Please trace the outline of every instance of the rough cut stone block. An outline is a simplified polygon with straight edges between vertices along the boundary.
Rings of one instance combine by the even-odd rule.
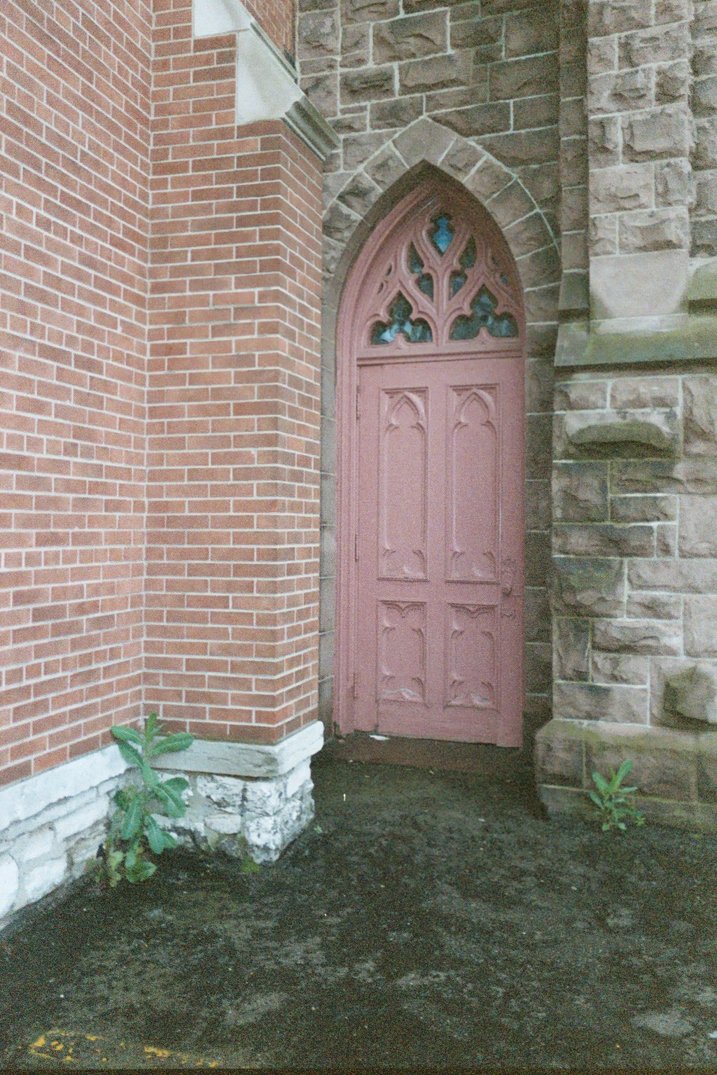
[[[618,212],[643,208],[651,206],[653,197],[653,166],[649,164],[634,164],[622,166],[602,168],[593,172],[590,178],[590,211],[599,213]]]
[[[643,414],[628,415],[611,411],[594,413],[571,413],[566,415],[564,421],[565,437],[572,446],[584,452],[591,452],[625,458],[636,455],[651,455],[674,454],[678,445],[678,434],[675,416],[671,413],[655,412],[649,415]]]
[[[424,59],[407,61],[399,65],[399,79],[402,92],[409,93],[434,91],[439,88],[462,87],[471,81],[473,62],[472,54],[469,49]]]
[[[678,625],[671,622],[665,623],[654,621],[597,621],[593,628],[593,644],[595,650],[653,655],[680,655],[682,640]]]
[[[708,117],[706,118],[698,118],[695,122],[695,144],[692,160],[694,168],[702,170],[717,168],[717,117]]]
[[[611,489],[616,493],[682,493],[717,494],[717,459],[709,458],[692,458],[676,462],[668,460],[646,460],[638,462],[627,460],[615,461],[611,463]]]
[[[340,192],[337,200],[359,216],[364,216],[379,195],[379,189],[373,181],[363,173],[358,173],[351,180]]]
[[[456,142],[455,135],[425,116],[414,123],[394,138],[393,144],[406,163],[410,165],[426,160],[437,164]]]
[[[589,5],[588,32],[590,36],[602,36],[624,32],[649,26],[651,22],[651,14],[650,5],[632,0],[591,0]]]
[[[696,116],[706,116],[714,114],[717,110],[717,77],[713,76],[695,81],[693,92],[693,105]]]
[[[687,55],[691,46],[688,22],[682,22],[671,26],[660,25],[626,34],[620,38],[619,57],[619,67],[624,68],[639,68],[662,61],[671,61]]]
[[[559,28],[558,19],[553,17],[551,12],[546,11],[541,4],[537,9],[513,12],[506,21],[505,32],[505,57],[522,57],[555,51],[558,46]]]
[[[365,171],[376,183],[380,189],[385,190],[401,177],[405,172],[405,163],[392,145],[389,145],[367,161]]]
[[[0,920],[12,909],[18,894],[20,874],[17,863],[11,855],[3,853],[0,857]]]
[[[553,490],[555,519],[565,521],[599,521],[608,519],[608,498],[607,463],[582,462],[556,463],[553,472]]]
[[[589,657],[590,637],[589,620],[556,617],[553,624],[554,672],[557,679],[573,681],[587,681],[589,677],[590,663]]]
[[[559,87],[559,71],[557,58],[553,53],[521,59],[509,60],[492,65],[490,76],[490,86],[491,98],[495,100],[532,96],[557,91]]]
[[[553,585],[556,610],[583,616],[598,616],[621,615],[624,608],[625,592],[623,563],[617,559],[579,559],[571,557],[554,557],[553,562]]]
[[[647,685],[649,678],[649,662],[647,657],[614,653],[597,652],[592,653],[591,668],[592,673],[591,678],[595,683],[617,683],[639,685]]]
[[[312,75],[301,79],[301,87],[311,102],[325,117],[330,118],[336,116],[338,109],[338,76],[334,73]]]
[[[581,524],[568,524],[556,523],[553,532],[553,547],[555,552],[580,557],[593,556],[598,557],[649,556],[655,549],[654,531],[652,527],[638,524],[632,525],[616,525],[609,523]]]
[[[382,19],[389,19],[398,15],[400,8],[400,0],[342,0],[343,17],[346,22],[367,22]]]
[[[593,216],[589,223],[589,244],[591,255],[595,257],[614,254],[618,253],[618,217],[614,215]]]
[[[595,75],[589,78],[589,104],[590,114],[598,115],[603,113],[610,114],[618,112],[631,112],[651,106],[654,100],[652,79],[648,71],[639,69]]]
[[[658,559],[631,560],[627,567],[629,586],[636,590],[655,590],[673,593],[717,593],[717,565],[707,561],[693,560]]]
[[[407,60],[445,52],[447,47],[447,12],[443,10],[418,14],[379,23],[373,24],[373,58],[376,63]]]
[[[690,656],[703,657],[717,657],[717,596],[694,596],[690,595],[685,600],[684,632],[685,636],[685,653]]]
[[[554,689],[554,713],[559,719],[602,721],[637,724],[647,724],[647,712],[648,692],[646,688],[623,685],[606,685],[587,683],[570,683],[556,682]]]
[[[672,207],[663,209],[647,210],[623,215],[619,222],[619,239],[621,252],[654,251],[669,249],[688,249],[690,240],[689,221],[686,207]]]
[[[584,778],[584,754],[583,739],[578,729],[560,721],[552,721],[537,733],[535,744],[535,759],[537,779],[542,783],[582,787]]]
[[[367,101],[390,97],[394,95],[394,71],[392,66],[366,68],[342,74],[340,80],[340,91],[342,104]]]
[[[668,679],[665,684],[664,697],[664,708],[667,713],[708,724],[717,724],[717,670],[693,665]]]
[[[347,24],[342,27],[341,40],[341,66],[345,68],[352,68],[368,66],[371,61],[370,36],[370,26],[367,22],[353,25]]]
[[[464,11],[464,6],[460,5],[459,9],[451,8],[450,41],[452,49],[469,47],[479,49],[493,48],[498,47],[498,58],[503,37],[504,20],[499,17],[480,18],[477,15],[467,20],[459,17]]]
[[[690,65],[686,60],[660,65],[655,69],[655,100],[657,105],[668,104],[680,102],[684,105],[688,104],[691,79]]]
[[[614,730],[615,734],[603,737],[590,732],[586,737],[586,767],[588,772],[597,770],[606,775],[627,758],[634,761],[629,783],[637,786],[640,794],[680,802],[691,801],[696,798],[697,736],[668,728],[653,728],[643,731],[617,726]]]
[[[672,106],[658,109],[647,110],[622,119],[624,156],[628,160],[642,160],[688,156],[690,143],[690,130],[689,117],[685,109],[677,106]]]
[[[433,112],[435,119],[453,130],[466,137],[479,137],[484,134],[504,131],[510,128],[511,116],[510,104],[506,102],[473,105],[464,108]]]
[[[103,821],[107,816],[109,808],[108,800],[104,796],[94,802],[75,811],[54,823],[54,829],[58,840],[65,840],[72,836],[89,830]]]
[[[591,168],[597,169],[620,163],[620,147],[621,141],[619,116],[594,117],[590,116],[588,123],[588,149]]]
[[[512,180],[510,173],[500,165],[484,157],[478,167],[466,180],[465,186],[480,200],[484,202],[508,185]]]
[[[633,593],[627,598],[626,611],[626,616],[645,620],[650,619],[661,620],[680,619],[682,615],[682,599],[678,596],[661,593]]]
[[[656,557],[673,557],[677,555],[677,528],[675,524],[658,524],[655,528]]]
[[[684,557],[717,557],[717,496],[685,496],[680,499],[680,534],[679,541],[680,555]]]
[[[610,397],[611,405],[617,409],[648,409],[677,407],[679,400],[679,378],[672,376],[657,376],[652,372],[649,376],[624,378],[616,379],[611,386]]]
[[[25,902],[33,902],[41,898],[62,883],[67,873],[67,858],[63,855],[58,857],[41,861],[37,866],[23,873],[22,884],[24,898]]]
[[[420,96],[375,102],[370,104],[370,125],[372,129],[392,128],[398,130],[417,119],[424,113],[423,98]]]
[[[717,456],[717,379],[713,376],[686,377],[683,384],[684,400],[684,441],[686,454]]]
[[[575,381],[559,382],[555,384],[555,411],[581,410],[594,410],[606,407],[608,395],[608,382],[604,380]]]
[[[713,803],[717,802],[717,732],[703,732],[696,737],[697,748],[697,794],[700,802]]]
[[[324,216],[324,235],[341,243],[346,243],[356,228],[359,222],[359,217],[340,202],[336,200]]]
[[[339,51],[340,31],[338,12],[330,10],[322,10],[299,15],[298,22],[298,42],[302,60],[320,56],[337,55]]]
[[[638,522],[669,521],[676,519],[677,515],[677,499],[673,496],[662,496],[658,495],[650,496],[632,495],[634,496],[612,497],[610,503],[611,519],[615,522],[623,522],[627,523]]]
[[[346,171],[352,172],[366,164],[365,170],[374,180],[378,182],[374,173],[369,164],[371,157],[385,146],[385,135],[380,132],[373,132],[366,134],[346,135],[343,140],[343,166]]]

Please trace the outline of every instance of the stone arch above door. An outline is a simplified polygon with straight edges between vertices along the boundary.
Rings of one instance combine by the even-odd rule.
[[[524,291],[528,323],[554,321],[557,314],[557,290],[560,277],[560,265],[556,239],[544,214],[530,193],[513,172],[478,144],[446,128],[427,117],[421,117],[396,135],[374,154],[346,180],[345,174],[339,173],[343,180],[339,190],[329,198],[324,218],[324,242],[328,316],[327,330],[333,334],[333,312],[347,270],[370,233],[375,222],[421,178],[422,173],[435,169],[459,183],[485,207],[501,229],[518,268]]]

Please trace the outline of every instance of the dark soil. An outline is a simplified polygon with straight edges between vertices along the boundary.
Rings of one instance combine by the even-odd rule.
[[[52,1064],[32,1043],[56,1033],[55,1049],[76,1050],[62,1068],[159,1066],[156,1048],[170,1049],[176,1066],[206,1064],[252,1068],[477,1067],[489,1066],[664,1070],[717,1066],[717,870],[717,840],[651,827],[611,836],[578,823],[544,821],[528,781],[498,782],[483,776],[320,760],[315,763],[317,820],[276,865],[246,874],[237,862],[178,853],[167,857],[154,881],[102,893],[89,883],[23,914],[0,944],[0,1069]]]

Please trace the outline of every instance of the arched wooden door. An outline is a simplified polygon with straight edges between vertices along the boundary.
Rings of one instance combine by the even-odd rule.
[[[354,265],[344,290],[339,319],[339,515],[337,721],[342,732],[368,731],[391,735],[517,746],[522,740],[524,536],[524,316],[519,278],[507,245],[495,223],[462,189],[433,180],[408,196],[379,224]]]

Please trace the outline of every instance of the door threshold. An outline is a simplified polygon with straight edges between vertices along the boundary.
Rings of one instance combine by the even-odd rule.
[[[522,749],[501,747],[493,745],[397,737],[388,737],[357,732],[344,737],[338,736],[327,742],[322,753],[336,760],[382,764],[400,765],[424,769],[488,774],[501,778],[508,778],[524,774],[530,770],[530,763]]]

